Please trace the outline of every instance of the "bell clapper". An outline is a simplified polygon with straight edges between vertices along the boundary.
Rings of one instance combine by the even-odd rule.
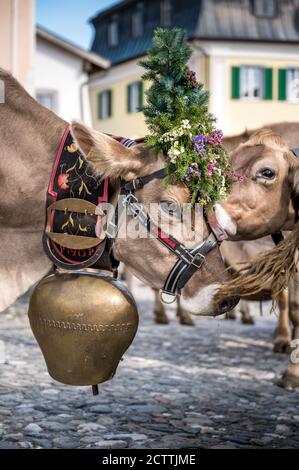
[[[92,392],[94,396],[99,394],[98,384],[94,385],[92,385]]]

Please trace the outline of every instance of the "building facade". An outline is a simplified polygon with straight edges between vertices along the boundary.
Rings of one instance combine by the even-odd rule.
[[[62,38],[40,27],[35,27],[35,0],[0,0],[0,67],[10,72],[25,88],[31,94],[43,105],[49,108],[66,120],[79,119],[92,126],[88,85],[91,76],[110,67],[109,60],[104,59],[98,54],[86,51]],[[5,93],[0,84],[0,102],[5,101]]]
[[[29,92],[33,92],[34,72],[35,36],[35,4],[34,0],[0,0],[0,67],[10,71],[22,84]]]
[[[88,52],[75,45],[40,27],[36,28],[36,43],[35,66],[34,82],[35,96],[38,102],[53,111],[65,120],[70,121],[74,119],[78,119],[83,121],[87,124],[92,125],[88,87],[89,80],[92,75],[97,73],[110,67],[110,62],[91,52]]]
[[[219,126],[227,136],[279,121],[297,121],[299,117],[299,0],[203,0],[195,2],[191,0],[125,0],[94,17],[91,21],[95,29],[92,51],[102,55],[112,63],[110,68],[93,76],[89,84],[93,126],[102,132],[119,133],[133,137],[145,135],[147,131],[142,114],[137,110],[144,99],[144,90],[140,82],[142,71],[137,62],[144,56],[151,45],[154,29],[158,26],[168,27],[177,26],[186,28],[188,39],[194,51],[189,65],[197,74],[198,79],[210,93],[210,110],[215,114]]]

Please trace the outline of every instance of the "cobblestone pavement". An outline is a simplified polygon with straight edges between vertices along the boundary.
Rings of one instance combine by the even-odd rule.
[[[283,390],[275,385],[275,381],[288,362],[288,357],[272,354],[273,333],[275,326],[275,315],[258,317],[255,326],[242,325],[239,321],[227,321],[211,318],[199,318],[194,328],[180,326],[174,316],[174,310],[170,309],[171,325],[154,325],[152,315],[152,296],[150,290],[140,286],[134,289],[140,306],[140,324],[137,336],[120,366],[114,379],[100,386],[100,395],[93,397],[89,388],[64,386],[48,377],[42,356],[31,333],[26,314],[26,299],[21,300],[0,317],[0,338],[5,347],[5,362],[0,365],[0,448],[183,448],[187,447],[222,448],[254,448],[259,447],[290,448],[299,447],[299,391]]]

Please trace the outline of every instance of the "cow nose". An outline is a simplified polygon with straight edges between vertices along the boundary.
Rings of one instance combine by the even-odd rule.
[[[223,314],[233,309],[238,303],[240,299],[239,297],[235,297],[227,299],[220,304],[218,306],[218,314]]]

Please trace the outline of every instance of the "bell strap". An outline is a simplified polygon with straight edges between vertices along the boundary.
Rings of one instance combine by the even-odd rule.
[[[47,218],[45,232],[48,238],[64,247],[71,249],[80,249],[82,250],[94,247],[100,244],[105,237],[87,237],[65,233],[59,233],[51,231],[51,216],[53,210],[58,210],[66,212],[71,212],[84,213],[92,215],[104,215],[103,211],[96,205],[86,200],[75,198],[67,198],[58,200],[49,205],[47,209]]]

